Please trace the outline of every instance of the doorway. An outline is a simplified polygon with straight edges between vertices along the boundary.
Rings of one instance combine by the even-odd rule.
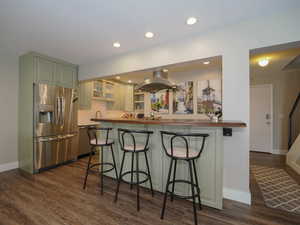
[[[250,88],[250,148],[251,151],[259,152],[272,153],[273,151],[273,118],[273,108],[272,104],[273,88],[272,84],[265,84],[263,85],[252,85]]]
[[[290,116],[300,91],[300,69],[300,64],[295,64],[300,56],[300,42],[279,45],[250,50],[250,137],[250,186],[253,201],[261,202],[263,201],[266,207],[273,208],[284,211],[296,213],[300,206],[294,199],[299,199],[298,191],[294,189],[300,190],[299,181],[299,177],[287,164],[286,157],[289,147],[289,140],[290,134],[289,130],[291,122]],[[297,192],[297,196],[293,195]]]

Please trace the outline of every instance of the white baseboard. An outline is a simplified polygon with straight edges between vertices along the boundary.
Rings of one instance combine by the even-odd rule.
[[[251,193],[228,188],[223,188],[223,196],[224,198],[240,202],[250,205],[251,205]]]
[[[292,161],[287,164],[294,170],[294,171],[300,175],[300,167],[297,163],[296,165],[296,162]]]
[[[288,151],[287,149],[273,149],[272,155],[273,154],[282,155],[286,155]]]
[[[18,168],[19,166],[18,167],[18,163],[17,161],[15,162],[8,163],[2,164],[0,164],[0,172],[2,172]]]

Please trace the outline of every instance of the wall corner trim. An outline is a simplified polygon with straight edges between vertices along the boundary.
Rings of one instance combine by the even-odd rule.
[[[247,204],[247,205],[251,205],[251,195],[250,191],[248,192],[238,190],[229,188],[223,188],[223,196],[224,198],[240,202]]]
[[[4,164],[0,164],[0,172],[8,171],[11,170],[15,169],[19,167],[18,162],[19,161],[15,161],[15,162],[6,163]]]

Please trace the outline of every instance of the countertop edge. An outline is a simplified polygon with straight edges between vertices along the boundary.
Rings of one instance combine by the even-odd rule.
[[[155,120],[135,119],[131,119],[111,118],[92,118],[91,121],[97,122],[101,122],[122,123],[135,124],[156,125],[172,125],[174,126],[179,125],[183,126],[184,125],[188,126],[209,127],[232,127],[243,128],[247,127],[247,124],[241,121],[224,121],[214,122],[206,120],[199,120],[191,119],[193,120],[185,119],[187,120],[179,119],[165,119]]]

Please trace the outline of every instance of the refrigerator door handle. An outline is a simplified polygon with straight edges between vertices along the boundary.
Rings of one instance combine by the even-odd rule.
[[[64,125],[65,119],[65,98],[63,97],[61,97],[61,125]]]
[[[56,99],[56,116],[55,123],[58,124],[60,123],[60,99],[58,96]]]
[[[35,140],[36,143],[45,142],[49,142],[58,140],[58,137],[41,137]]]

